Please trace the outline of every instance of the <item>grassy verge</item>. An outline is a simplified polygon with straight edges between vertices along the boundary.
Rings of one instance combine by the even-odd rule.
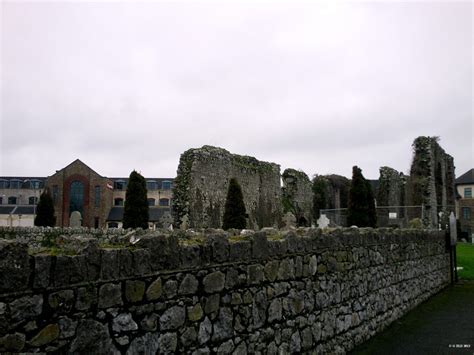
[[[456,247],[457,261],[457,266],[464,268],[458,271],[458,275],[460,279],[465,279],[474,280],[474,244],[464,243],[458,243]]]

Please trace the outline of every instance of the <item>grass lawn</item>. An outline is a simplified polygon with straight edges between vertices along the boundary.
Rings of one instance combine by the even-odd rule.
[[[468,243],[458,243],[456,247],[457,259],[457,267],[463,267],[463,270],[458,270],[458,277],[461,279],[467,279],[474,280],[474,244]]]

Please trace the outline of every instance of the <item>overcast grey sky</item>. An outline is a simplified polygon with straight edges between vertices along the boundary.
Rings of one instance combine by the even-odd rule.
[[[1,134],[0,175],[47,176],[78,158],[104,176],[128,176],[133,168],[148,177],[175,177],[180,154],[186,150],[208,144],[223,147],[234,153],[254,156],[259,159],[302,170],[309,175],[335,173],[350,177],[352,165],[359,165],[367,178],[378,178],[378,167],[386,165],[407,173],[411,162],[411,142],[419,135],[440,135],[442,147],[455,158],[457,176],[474,167],[473,88],[472,41],[473,5],[469,2],[319,2],[138,2],[27,2],[3,1],[1,5]]]

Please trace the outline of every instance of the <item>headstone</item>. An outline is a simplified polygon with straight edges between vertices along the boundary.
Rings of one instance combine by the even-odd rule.
[[[330,222],[330,221],[326,216],[325,214],[321,214],[317,222],[319,228],[325,228],[329,226]]]
[[[186,231],[188,228],[189,230],[189,218],[187,214],[182,217],[181,222],[180,229]]]
[[[80,212],[78,211],[73,211],[70,216],[69,226],[72,227],[81,227],[82,225],[82,217]]]
[[[457,241],[457,228],[456,219],[453,212],[451,212],[449,217],[450,233],[451,246],[455,246]]]
[[[167,229],[169,229],[173,222],[173,219],[170,213],[166,211],[160,219],[161,225],[162,223],[162,228]]]
[[[284,224],[284,229],[290,229],[295,228],[296,224],[296,218],[293,213],[289,212],[288,212],[283,216],[282,220]]]

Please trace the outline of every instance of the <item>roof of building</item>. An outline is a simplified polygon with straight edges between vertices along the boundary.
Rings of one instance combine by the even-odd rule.
[[[465,184],[474,184],[474,168],[472,169],[471,169],[456,179],[455,182],[456,185]]]
[[[13,210],[16,207],[11,205],[9,206],[0,206],[0,214],[10,214]]]
[[[35,207],[34,206],[26,205],[7,205],[3,206],[0,206],[0,214],[4,214],[23,215],[33,215],[35,211]]]
[[[149,221],[152,222],[158,222],[161,217],[166,213],[170,213],[170,209],[168,208],[150,207],[149,210]],[[107,216],[107,221],[121,221],[123,220],[124,208],[123,206],[115,206],[110,209],[108,217]]]
[[[176,178],[165,178],[145,177],[146,182],[151,181],[161,182],[166,181],[171,181],[171,182]],[[127,177],[111,177],[113,178],[108,178],[111,180],[115,182],[115,181],[119,181],[128,182],[129,178]]]

